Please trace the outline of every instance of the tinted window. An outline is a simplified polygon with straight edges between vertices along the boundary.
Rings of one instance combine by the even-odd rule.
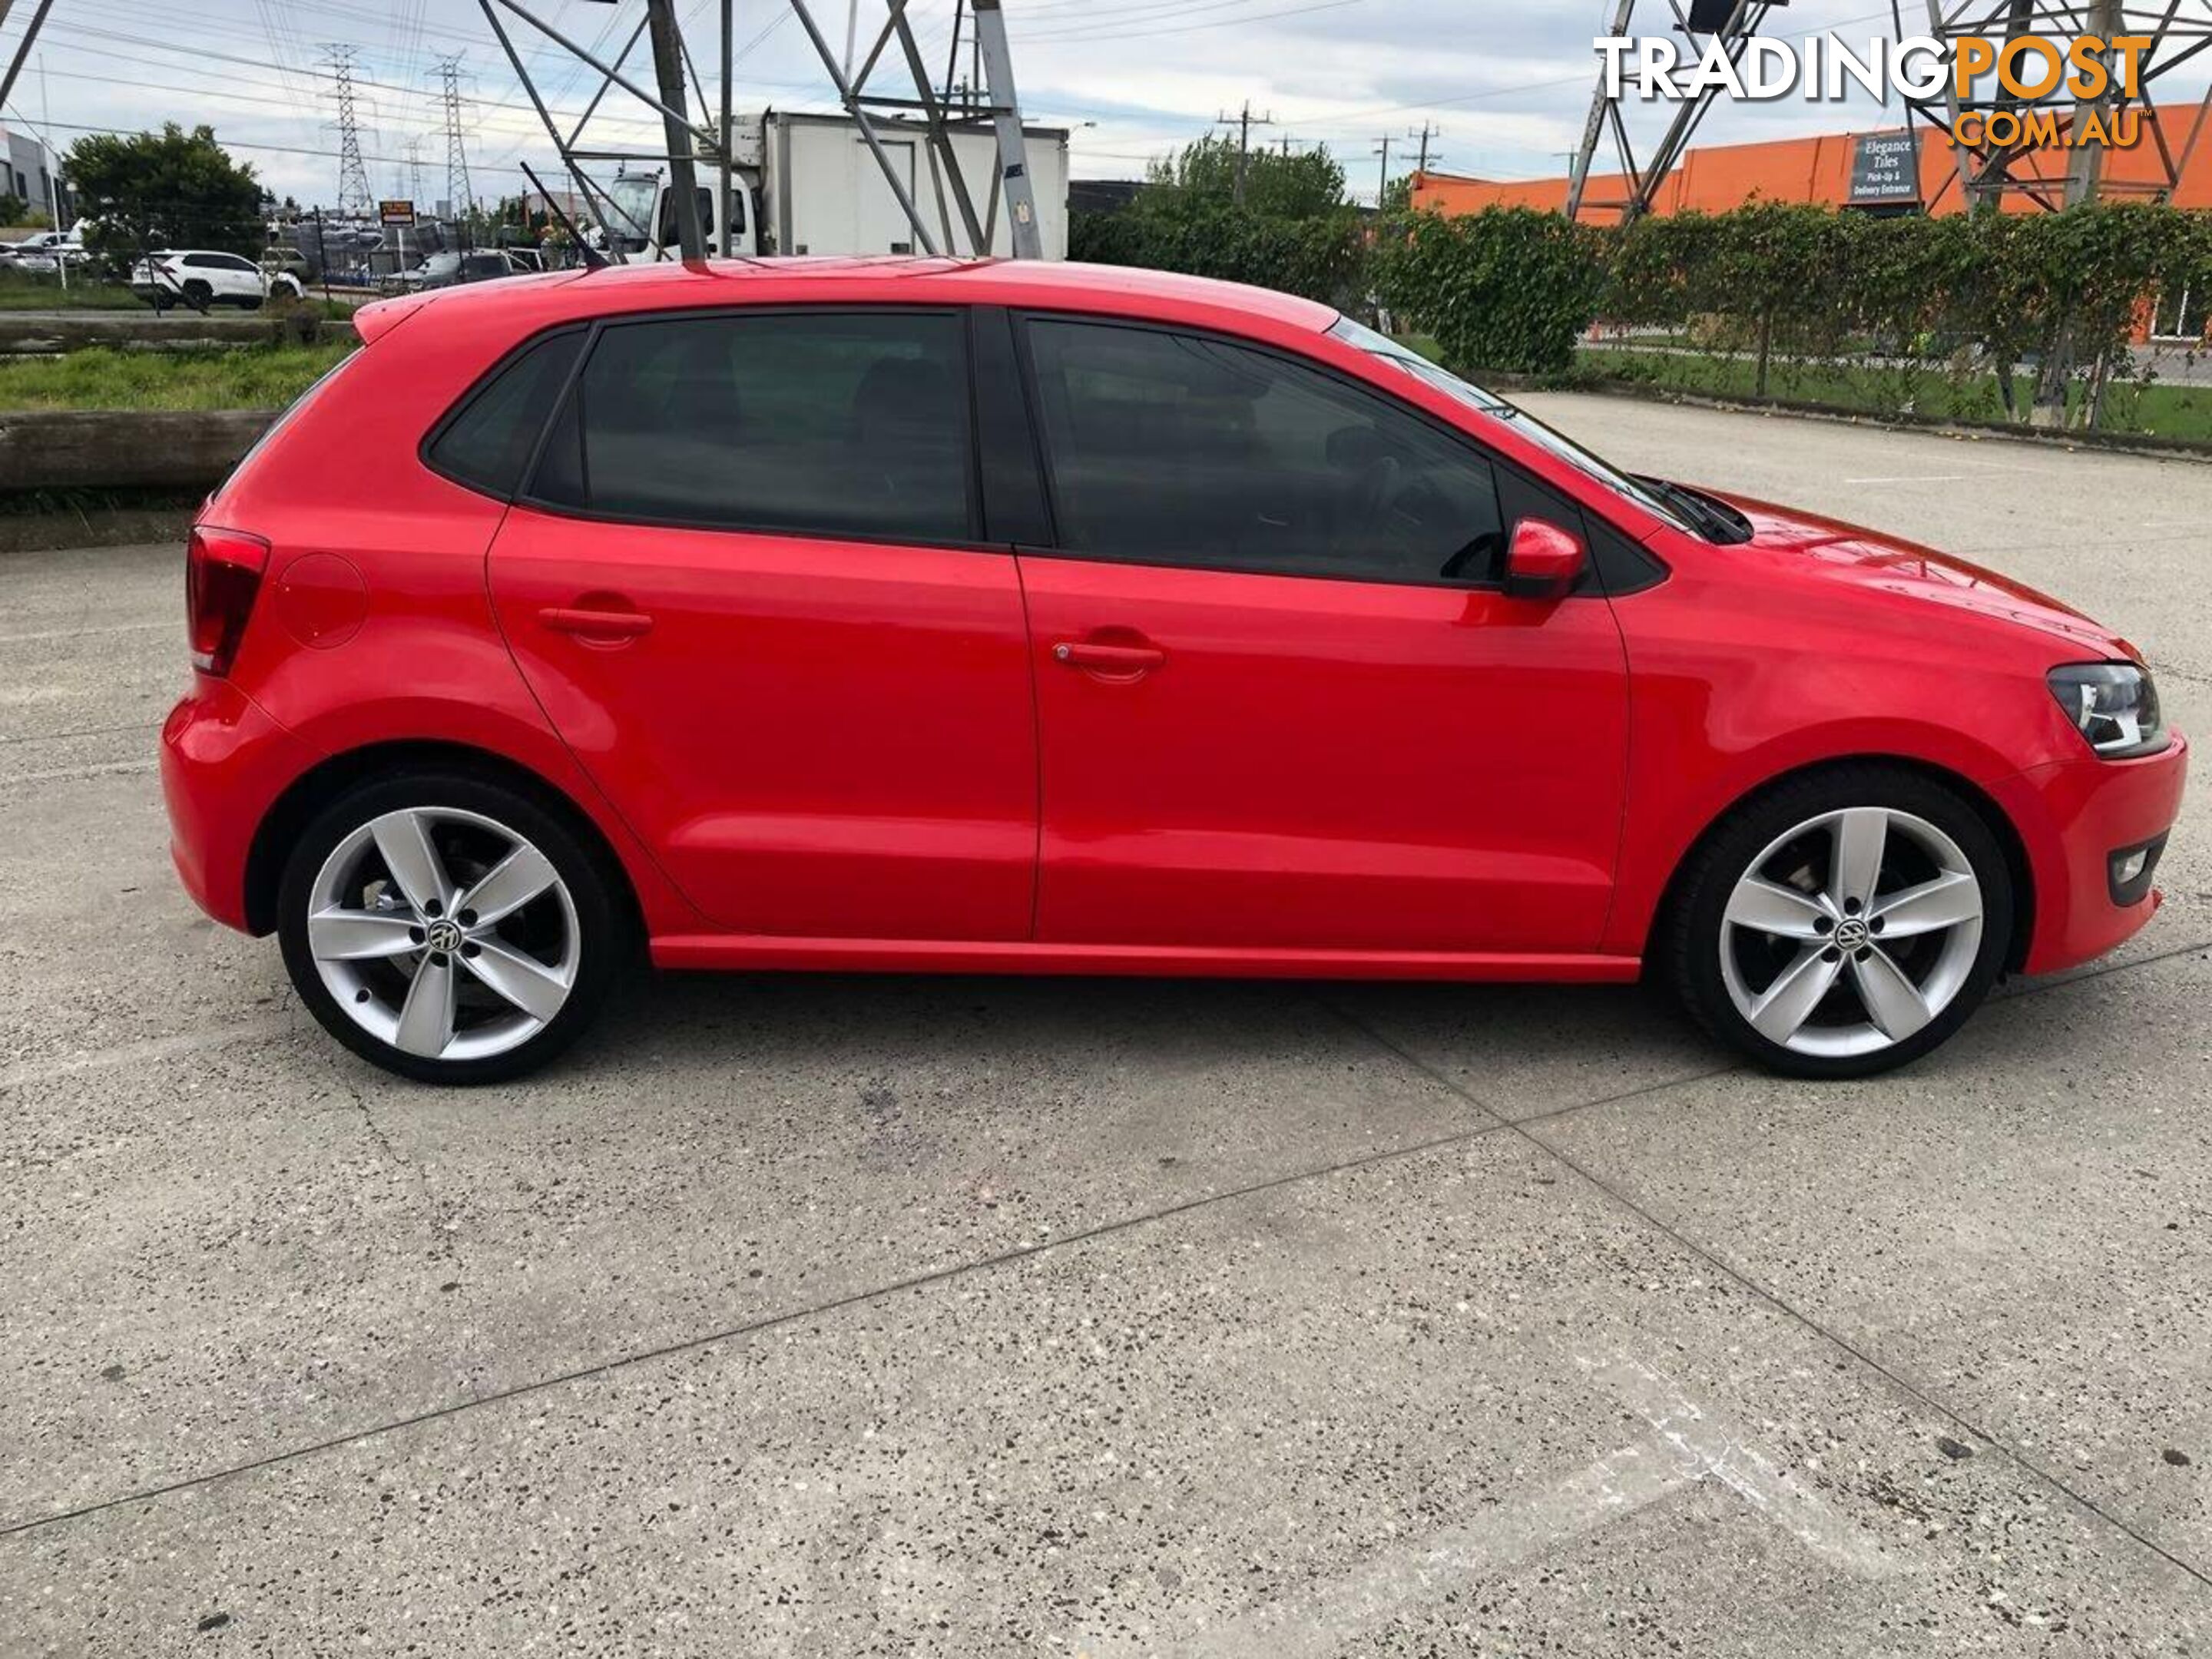
[[[667,249],[676,249],[680,243],[675,194],[672,191],[664,195],[661,205],[658,239],[660,246]],[[695,196],[702,231],[710,240],[714,211],[714,192],[707,187],[696,187]]]
[[[575,331],[540,340],[505,367],[472,398],[433,445],[429,458],[439,469],[466,483],[505,498],[514,491],[548,414],[566,380],[584,336]]]
[[[1062,547],[1108,558],[1258,571],[1415,581],[1491,580],[1503,545],[1498,495],[1490,466],[1469,448],[1384,399],[1273,355],[1207,338],[1107,325],[1036,319],[1029,326]]]
[[[969,412],[962,319],[949,314],[779,314],[658,320],[611,326],[602,331],[532,485],[537,498],[624,518],[927,541],[970,538]]]

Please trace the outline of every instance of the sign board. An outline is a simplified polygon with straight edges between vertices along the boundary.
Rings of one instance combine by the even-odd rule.
[[[1854,138],[1847,204],[1856,206],[1919,203],[1920,187],[1918,133],[1909,129],[1857,135]]]
[[[411,228],[416,224],[415,204],[410,200],[380,200],[378,208],[380,223],[386,227]]]

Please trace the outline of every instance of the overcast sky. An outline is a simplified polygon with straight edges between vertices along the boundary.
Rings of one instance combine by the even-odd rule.
[[[1328,145],[1369,200],[1378,179],[1377,143],[1389,136],[1394,175],[1411,164],[1424,120],[1442,130],[1431,149],[1446,170],[1507,179],[1559,173],[1579,133],[1596,67],[1589,41],[1611,7],[1599,0],[1005,0],[1020,90],[1030,119],[1073,127],[1073,172],[1085,177],[1140,176],[1145,162],[1197,136],[1244,101],[1273,119],[1254,140]],[[462,54],[467,154],[479,198],[520,190],[519,158],[546,171],[553,154],[474,0],[55,0],[37,52],[1,119],[19,130],[47,127],[60,148],[87,129],[134,130],[167,119],[207,124],[278,193],[327,204],[337,193],[327,42],[356,47],[363,142],[374,193],[410,195],[408,142],[419,143],[423,199],[442,197],[446,150],[434,59]],[[737,0],[738,107],[832,108],[830,86],[786,0]],[[1845,111],[1792,100],[1774,106],[1720,105],[1699,132],[1700,143],[1892,125],[1902,117],[1865,106]],[[1856,47],[1887,27],[1883,0],[1796,0],[1771,31],[1793,36],[1830,27]],[[526,0],[558,29],[588,44],[620,39],[643,13],[638,0]],[[538,36],[525,52],[556,111],[580,112],[594,81],[587,70]],[[925,50],[940,65],[951,31],[954,0],[910,0]],[[678,0],[696,57],[706,64],[715,47],[717,0]],[[652,123],[600,118],[592,131],[626,143],[654,137]],[[811,0],[813,12],[842,50],[847,0]],[[1657,31],[1669,17],[1662,0],[1640,0],[1638,26]],[[884,0],[860,0],[861,39],[884,17]],[[0,45],[10,49],[32,5],[19,3]]]

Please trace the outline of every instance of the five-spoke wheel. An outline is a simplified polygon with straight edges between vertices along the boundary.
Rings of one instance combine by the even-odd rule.
[[[2001,966],[2012,918],[2008,871],[1984,821],[1949,788],[1909,771],[1868,765],[1809,775],[1754,801],[1711,839],[1686,872],[1676,912],[1675,969],[1692,1008],[1717,1033],[1781,1069],[1812,1075],[1861,1075],[1901,1063],[1935,1046],[1979,1003]]]
[[[376,1062],[412,1076],[458,1082],[513,1075],[542,1061],[574,1035],[601,989],[616,929],[601,868],[561,819],[526,796],[474,781],[430,777],[381,782],[350,794],[322,815],[293,854],[280,900],[280,929],[295,982],[327,1029]]]

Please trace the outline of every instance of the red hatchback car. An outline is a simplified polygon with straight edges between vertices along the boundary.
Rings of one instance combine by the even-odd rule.
[[[2145,923],[2186,763],[2136,649],[2062,605],[1938,553],[1803,514],[1617,471],[1518,410],[1319,304],[1191,278],[1075,265],[899,260],[649,267],[524,279],[366,307],[361,350],[295,406],[207,504],[188,551],[193,685],[166,723],[161,758],[178,868],[198,902],[231,927],[277,936],[299,994],[338,1041],[396,1073],[457,1083],[520,1074],[574,1039],[641,946],[660,966],[1626,981],[1656,969],[1713,1033],[1778,1071],[1835,1078],[1902,1064],[1944,1040],[2006,969],[2055,970],[2108,951]]]

